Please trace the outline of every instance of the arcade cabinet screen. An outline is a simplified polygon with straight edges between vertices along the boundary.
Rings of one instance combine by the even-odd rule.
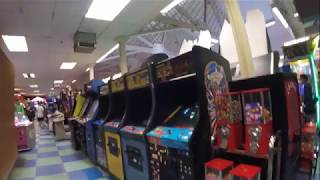
[[[92,105],[89,112],[88,112],[87,116],[87,120],[92,120],[90,119],[94,118],[94,116],[97,110],[99,105],[99,101],[97,100],[95,100]]]
[[[80,113],[80,117],[83,117],[86,110],[89,104],[90,100],[88,99],[87,99],[84,104],[82,108]]]
[[[199,108],[197,105],[193,105],[191,106],[180,106],[173,112],[164,120],[164,126],[173,127],[179,127],[183,128],[194,127],[198,120],[199,116]]]

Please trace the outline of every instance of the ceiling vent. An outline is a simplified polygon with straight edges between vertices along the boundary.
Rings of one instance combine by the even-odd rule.
[[[96,46],[96,35],[95,33],[81,32],[77,31],[74,36],[74,52],[81,53],[91,53],[95,50]]]

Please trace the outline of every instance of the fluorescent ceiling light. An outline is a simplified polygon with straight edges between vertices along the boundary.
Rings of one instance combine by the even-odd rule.
[[[108,77],[101,80],[105,83],[108,83],[110,81],[111,77]]]
[[[29,75],[31,78],[35,78],[35,74],[34,73],[30,73]]]
[[[211,44],[212,43],[216,44],[220,42],[216,39],[212,38],[211,40]]]
[[[285,28],[289,28],[289,26],[287,22],[277,7],[273,7],[272,10],[273,12],[277,17]]]
[[[63,80],[54,80],[54,84],[62,84],[63,82]]]
[[[93,1],[88,11],[85,16],[87,18],[97,19],[99,20],[112,21],[127,5],[131,0],[93,0]]]
[[[74,83],[78,80],[72,80],[72,83]]]
[[[163,15],[164,14],[166,13],[179,4],[183,1],[185,0],[173,0],[172,2],[160,11]]]
[[[27,73],[24,73],[22,74],[24,78],[28,79],[29,78]]]
[[[118,74],[114,74],[112,78],[114,80],[120,78],[122,75],[122,73],[116,73]]]
[[[309,40],[311,38],[308,36],[304,37],[303,37],[289,41],[284,43],[285,48],[286,46],[290,46],[296,44],[304,42]]]
[[[91,69],[89,67],[85,70],[87,72]]]
[[[39,93],[41,91],[37,90],[32,91],[35,93]]]
[[[267,29],[268,28],[275,25],[277,23],[273,20],[271,21],[267,23],[266,24]]]
[[[96,61],[96,63],[100,63],[102,61],[108,56],[112,53],[119,48],[119,44],[117,44],[114,46],[101,57]]]
[[[21,89],[19,88],[14,88],[14,91],[21,91]]]
[[[49,89],[53,91],[54,89],[55,88],[51,88]]]
[[[295,12],[297,13],[294,13],[294,17],[299,17],[299,13]]]
[[[36,84],[32,84],[34,85],[29,85],[30,88],[38,88],[38,85]]]
[[[60,69],[66,70],[70,70],[74,68],[75,67],[77,63],[75,62],[63,62],[60,67]]]
[[[10,52],[28,52],[28,48],[26,40],[24,36],[16,36],[2,35],[2,39],[3,39],[7,47]]]

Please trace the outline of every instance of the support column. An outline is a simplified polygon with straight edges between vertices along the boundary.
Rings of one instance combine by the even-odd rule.
[[[89,66],[89,78],[90,82],[92,80],[94,80],[94,64],[93,64]]]
[[[126,53],[126,43],[128,39],[127,37],[119,37],[116,39],[119,44],[120,64],[120,69],[122,74],[124,74],[128,72],[127,58]]]
[[[231,27],[233,32],[235,43],[237,49],[237,53],[239,58],[240,69],[241,75],[243,78],[247,78],[252,76],[254,73],[254,66],[252,60],[252,56],[249,42],[247,33],[244,24],[241,14],[239,6],[237,0],[225,0],[225,5]]]

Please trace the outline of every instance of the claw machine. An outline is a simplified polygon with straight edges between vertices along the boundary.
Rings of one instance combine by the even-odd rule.
[[[231,81],[231,75],[228,61],[219,55],[209,50],[196,46],[192,50],[192,51],[169,60],[161,62],[155,65],[156,76],[157,76],[155,88],[155,101],[154,122],[157,126],[148,132],[147,136],[149,144],[151,179],[158,180],[164,180],[168,179],[173,180],[188,180],[205,179],[205,163],[209,159],[210,137],[210,122],[209,113],[216,113],[214,112],[209,112],[208,106],[210,106],[206,93],[206,81],[212,79],[216,81],[212,87],[214,92],[221,90],[217,87],[227,88],[229,79]]]
[[[122,153],[122,149],[120,137],[120,129],[123,125],[123,120],[125,116],[127,100],[126,95],[126,86],[125,81],[123,76],[119,78],[110,80],[111,86],[111,90],[110,94],[111,100],[111,108],[109,116],[108,116],[104,125],[104,132],[105,144],[107,163],[106,162],[107,167],[107,171],[114,177],[118,179],[123,180],[124,178],[123,160]]]
[[[93,129],[95,145],[96,153],[97,164],[104,169],[107,169],[106,153],[105,144],[104,133],[104,129],[103,127],[110,113],[111,109],[111,98],[109,92],[110,94],[110,82],[99,87],[99,107],[98,114],[96,119],[93,123]]]
[[[148,147],[147,142],[145,135],[149,126],[150,126],[153,120],[153,114],[152,114],[154,106],[153,101],[153,96],[150,76],[152,75],[151,65],[148,65],[148,68],[144,68],[132,73],[126,75],[127,89],[128,104],[126,113],[126,117],[124,123],[124,127],[120,130],[122,147],[123,161],[125,169],[125,178],[128,180],[146,180],[150,179],[149,176],[149,158],[147,148]]]

